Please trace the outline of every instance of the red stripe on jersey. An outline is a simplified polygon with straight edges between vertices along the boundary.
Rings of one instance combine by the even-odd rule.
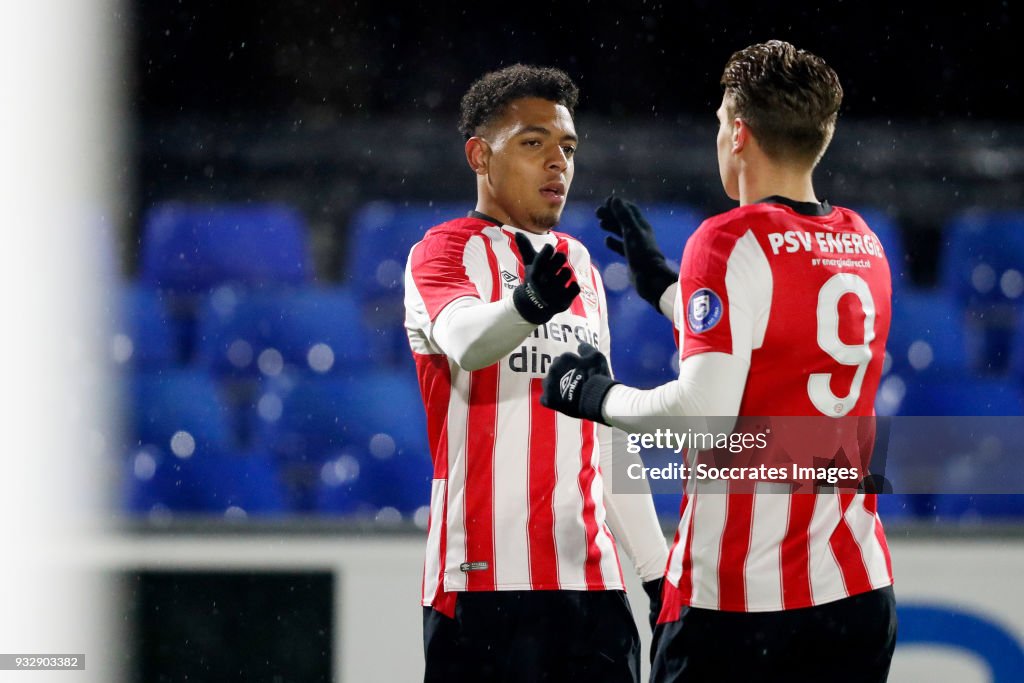
[[[467,571],[467,590],[494,590],[495,583],[494,560],[494,495],[493,466],[495,454],[499,365],[495,364],[471,373],[467,425],[465,518],[466,534],[466,562],[471,563],[485,563],[482,568]]]
[[[581,296],[577,296],[572,302],[570,308],[571,313],[583,317],[587,317]],[[569,245],[567,240],[563,238],[559,238],[556,245],[556,251],[565,254],[568,260],[569,252]],[[567,263],[567,267],[573,272],[573,277],[577,282],[581,281],[571,264]]]
[[[792,609],[812,604],[812,595],[809,568],[809,530],[817,496],[805,494],[791,494],[786,534],[780,549],[780,556],[783,609]]]
[[[434,469],[433,478],[438,479],[447,479],[448,434],[447,419],[451,390],[451,372],[447,356],[440,354],[420,354],[413,352],[422,397],[426,413],[427,433]]]
[[[856,595],[871,590],[870,579],[863,559],[862,552],[853,534],[845,517],[846,512],[855,500],[855,493],[839,494],[840,502],[840,520],[829,541],[830,547],[840,567],[843,581],[847,595]]]
[[[604,584],[600,566],[602,553],[597,544],[598,527],[595,515],[596,504],[591,494],[591,489],[596,473],[592,463],[595,445],[594,433],[596,424],[587,420],[581,420],[582,445],[581,450],[581,469],[578,479],[579,486],[583,499],[583,506],[582,513],[586,534],[587,556],[584,568],[585,578],[588,590],[600,590],[604,588]]]
[[[684,511],[688,502],[693,507],[687,529],[687,536],[682,559],[682,572],[679,582],[679,590],[681,598],[687,605],[692,598],[693,589],[692,580],[692,545],[694,529],[694,521],[696,514],[696,508],[697,498],[695,492],[692,497],[684,491],[680,508]],[[678,544],[680,531],[677,527],[676,536],[673,543],[673,549]]]
[[[718,569],[719,585],[719,609],[725,611],[746,611],[745,565],[749,549],[752,530],[752,517],[754,494],[748,493],[727,494],[725,525],[723,529]]]
[[[691,566],[689,554],[692,536],[692,517],[687,532],[687,541],[684,551],[681,576],[678,587],[670,583],[667,579],[663,581],[661,609],[657,618],[657,624],[669,623],[679,619],[682,606],[689,603],[692,597],[692,583]],[[680,540],[680,530],[678,524],[671,548],[676,548]],[[688,493],[684,490],[681,503],[681,510],[685,510]],[[670,552],[665,572],[667,578],[673,557]]]
[[[874,530],[875,536],[882,550],[886,564],[887,575],[890,581],[892,580],[892,565],[891,558],[881,520],[877,513],[877,494],[865,494],[864,501],[865,507],[874,517]]]
[[[541,378],[532,378],[530,384],[530,415],[529,430],[530,438],[528,458],[529,498],[528,529],[530,577],[532,590],[553,590],[559,588],[557,553],[554,530],[553,494],[556,478],[556,413],[540,404],[540,398],[543,390]]]

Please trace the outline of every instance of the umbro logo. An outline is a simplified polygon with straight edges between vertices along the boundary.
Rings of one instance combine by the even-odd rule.
[[[519,284],[519,276],[506,270],[501,270],[501,276],[504,287],[508,289],[513,289]]]
[[[561,377],[559,382],[560,392],[563,399],[568,401],[572,401],[575,390],[582,378],[582,373],[578,373],[576,369],[572,368]]]

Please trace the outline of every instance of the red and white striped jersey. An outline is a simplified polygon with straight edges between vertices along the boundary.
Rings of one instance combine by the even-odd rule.
[[[681,360],[707,351],[750,356],[750,365],[739,414],[743,416],[872,416],[890,322],[891,283],[888,264],[878,240],[857,213],[846,209],[774,199],[742,207],[706,220],[688,242],[683,254],[676,308]],[[681,605],[729,611],[774,611],[822,604],[892,584],[891,562],[874,495],[847,493],[789,494],[785,484],[761,483],[753,493],[724,494],[721,482],[689,481],[683,497],[680,520],[667,567],[667,587],[661,620],[676,620]]]
[[[531,237],[538,251],[544,239],[566,254],[582,291],[569,309],[536,328],[520,347],[488,367],[467,372],[442,352],[432,335],[433,325],[446,305],[467,295],[491,303],[510,296],[525,274],[512,229],[474,217],[453,220],[430,229],[411,250],[406,271],[406,326],[425,406],[434,473],[421,604],[445,611],[453,605],[454,592],[509,590],[602,590],[623,588],[621,571],[612,536],[606,524],[596,423],[571,418],[539,405],[542,381],[552,360],[565,351],[575,351],[582,340],[608,350],[606,304],[602,282],[583,244],[562,233]]]

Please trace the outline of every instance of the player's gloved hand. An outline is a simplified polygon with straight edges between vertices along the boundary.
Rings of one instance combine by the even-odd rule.
[[[610,249],[625,257],[631,274],[631,278],[638,294],[660,312],[659,301],[666,289],[678,280],[679,274],[669,266],[654,237],[654,231],[635,204],[612,195],[596,211],[601,228],[613,234],[606,237],[605,242]]]
[[[578,346],[579,355],[571,353],[564,353],[554,360],[548,373],[544,380],[541,401],[542,405],[570,416],[600,422],[606,424],[602,412],[602,404],[609,389],[618,383],[611,378],[609,366],[605,357],[598,349],[585,342]]]
[[[662,592],[664,577],[648,581],[642,583],[642,587],[647,594],[650,600],[650,605],[649,620],[652,633],[656,625],[662,606]]]
[[[568,263],[566,255],[555,251],[553,246],[546,245],[537,253],[528,238],[520,233],[515,233],[515,240],[523,260],[525,271],[524,281],[513,292],[513,303],[520,314],[525,320],[538,325],[548,322],[554,315],[568,309],[573,301],[580,292],[580,288]]]

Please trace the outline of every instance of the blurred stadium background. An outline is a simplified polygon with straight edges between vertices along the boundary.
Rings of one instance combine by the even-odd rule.
[[[120,658],[126,680],[412,681],[420,671],[418,587],[431,472],[419,393],[402,326],[403,269],[407,251],[426,228],[473,208],[474,190],[455,125],[460,94],[484,71],[518,61],[562,66],[581,86],[577,172],[562,226],[589,246],[604,273],[610,304],[613,366],[621,380],[652,387],[674,376],[670,326],[631,292],[627,270],[605,248],[591,211],[611,191],[628,195],[645,208],[666,253],[675,258],[702,218],[730,207],[720,188],[713,144],[720,69],[733,50],[769,38],[784,38],[825,57],[839,72],[846,94],[837,135],[816,176],[819,197],[860,210],[886,247],[893,273],[894,317],[877,411],[884,416],[1022,416],[1024,409],[1024,95],[1015,45],[1021,25],[1019,7],[983,2],[947,15],[920,15],[878,3],[789,11],[768,5],[572,3],[504,8],[411,7],[295,1],[245,6],[127,1],[109,8],[119,81],[108,136],[115,160],[113,207],[97,227],[109,247],[100,261],[109,290],[102,299],[103,363],[113,388],[111,437],[106,441],[118,539],[100,562],[119,571],[120,599],[111,611],[126,635]],[[1015,579],[1024,567],[1024,495],[899,495],[882,496],[901,605],[901,641],[892,680],[1011,681],[1024,669],[1024,596]],[[1019,477],[1024,445],[1012,439],[998,445],[998,459]],[[659,495],[656,503],[667,529],[674,525],[679,497]],[[962,460],[948,464],[961,479],[985,480],[1003,467],[964,471]],[[890,450],[890,466],[927,456]]]

